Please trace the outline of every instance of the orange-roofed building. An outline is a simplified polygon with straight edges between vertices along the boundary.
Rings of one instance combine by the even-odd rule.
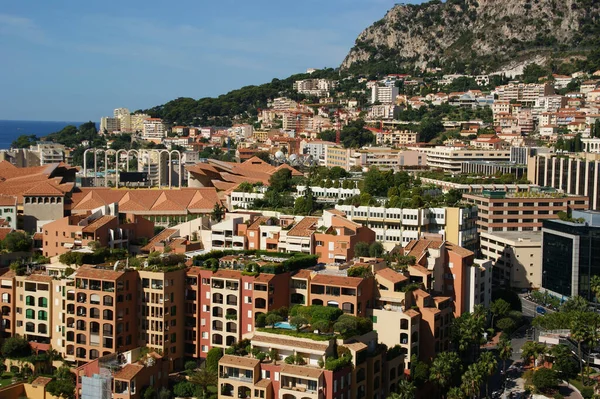
[[[85,247],[92,241],[98,242],[101,247],[118,248],[128,248],[129,241],[140,238],[151,238],[154,234],[154,223],[140,216],[115,212],[116,207],[97,208],[94,213],[78,214],[68,216],[46,224],[43,227],[42,247],[44,256],[49,257],[60,255],[73,249]]]

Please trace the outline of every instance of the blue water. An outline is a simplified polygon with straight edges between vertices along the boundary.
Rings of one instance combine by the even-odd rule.
[[[277,328],[285,329],[294,330],[295,330],[295,327],[292,326],[288,323],[290,322],[278,322],[273,325]]]
[[[0,149],[7,149],[16,138],[22,135],[31,135],[33,134],[40,137],[59,131],[69,125],[78,126],[85,122],[53,121],[27,121],[5,120],[0,120]]]

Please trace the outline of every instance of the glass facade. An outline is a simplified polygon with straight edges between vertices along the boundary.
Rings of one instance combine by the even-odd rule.
[[[591,292],[590,285],[591,278],[596,275],[600,275],[600,227],[591,226],[584,224],[567,223],[556,221],[544,221],[543,245],[542,286],[545,288],[565,296],[571,296],[572,290],[572,277],[578,267],[577,293],[592,302],[595,295]],[[573,258],[573,253],[578,253],[578,258],[574,263]]]

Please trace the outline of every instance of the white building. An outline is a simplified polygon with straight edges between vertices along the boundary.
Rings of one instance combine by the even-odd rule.
[[[395,86],[384,86],[374,85],[371,89],[371,103],[374,103],[378,102],[384,104],[389,104],[395,102],[396,98],[399,94],[399,88]]]
[[[437,146],[432,148],[418,148],[418,151],[427,154],[427,165],[432,168],[436,168],[451,172],[460,172],[462,167],[462,163],[466,161],[510,161],[510,150],[493,150],[489,151],[477,149],[466,149],[462,148]]]
[[[100,131],[103,135],[106,131],[106,133],[111,134],[115,132],[117,132],[121,130],[120,119],[115,117],[102,117],[100,123]]]
[[[583,150],[584,152],[595,153],[600,153],[600,138],[582,138]]]
[[[333,146],[337,145],[333,142],[331,142],[320,140],[302,140],[300,143],[300,153],[307,155],[311,155],[316,160],[325,159],[326,147]]]
[[[162,140],[162,138],[166,137],[167,133],[165,126],[160,118],[149,118],[144,120],[143,125],[143,138],[147,140]]]

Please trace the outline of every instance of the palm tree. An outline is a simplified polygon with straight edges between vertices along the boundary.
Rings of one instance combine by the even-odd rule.
[[[405,379],[401,379],[398,384],[398,389],[397,393],[392,393],[387,399],[414,399],[416,390],[416,388],[413,383]]]
[[[497,368],[497,360],[492,352],[486,350],[481,356],[478,363],[477,363],[484,378],[485,378],[486,392],[486,396],[490,397],[489,396],[489,380],[494,373],[496,372]]]
[[[585,313],[582,312],[571,319],[571,338],[577,342],[578,346],[578,354],[580,365],[581,379],[581,383],[584,387],[584,376],[583,361],[582,344],[590,339],[590,332],[589,327],[586,323],[585,316],[584,318]]]
[[[513,351],[512,344],[510,340],[511,339],[506,339],[502,338],[499,342],[497,348],[499,352],[499,356],[500,358],[503,362],[503,374],[506,370],[506,361],[510,359],[512,357]]]
[[[533,341],[527,341],[522,347],[521,353],[522,351],[521,357],[525,362],[525,364],[529,364],[533,358],[535,367],[535,362],[539,357],[547,352],[546,345]]]
[[[595,297],[595,301],[597,304],[598,299],[600,296],[600,276],[596,275],[594,276],[593,276],[590,282],[590,288],[593,293],[594,293]]]
[[[452,378],[460,368],[461,363],[458,354],[454,352],[441,352],[436,357],[431,364],[429,380],[438,386],[443,397],[445,391],[452,381]]]
[[[477,363],[472,363],[468,368],[462,376],[462,382],[461,386],[467,397],[472,397],[474,398],[479,396],[481,385],[483,378],[481,371]]]
[[[463,391],[462,391],[460,387],[453,387],[449,389],[446,399],[464,399],[465,395]]]
[[[192,374],[189,378],[189,382],[200,386],[202,395],[204,397],[207,391],[208,386],[212,386],[217,384],[218,379],[217,378],[217,374],[211,372],[204,367],[202,367],[197,371]]]

